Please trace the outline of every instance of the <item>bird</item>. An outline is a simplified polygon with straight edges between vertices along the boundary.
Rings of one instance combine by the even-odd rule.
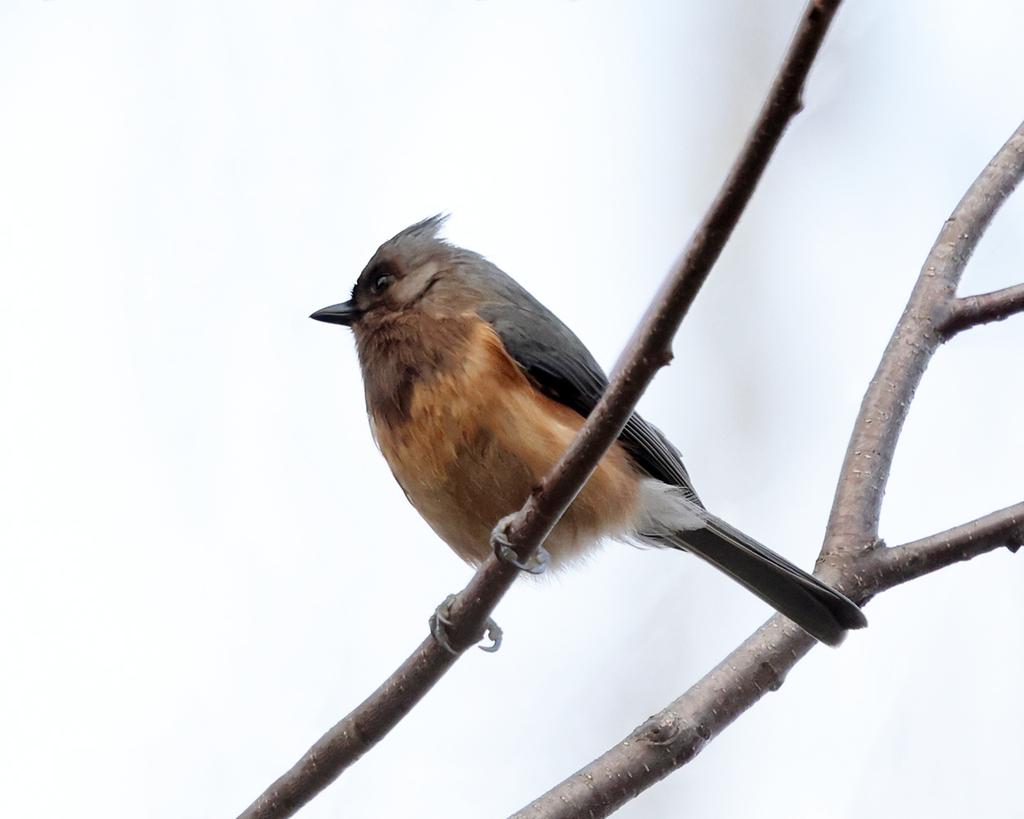
[[[466,562],[477,567],[492,554],[491,535],[497,523],[518,510],[571,442],[607,386],[607,376],[581,340],[546,307],[484,256],[451,243],[441,236],[446,216],[437,214],[412,225],[382,244],[358,276],[349,300],[314,312],[312,319],[349,327],[353,333],[372,435],[405,496],[438,536]],[[708,511],[696,493],[678,450],[659,430],[634,412],[583,488],[542,545],[554,569],[576,564],[601,541],[609,539],[691,552],[730,576],[824,644],[838,646],[848,630],[865,627],[868,621],[853,601]]]

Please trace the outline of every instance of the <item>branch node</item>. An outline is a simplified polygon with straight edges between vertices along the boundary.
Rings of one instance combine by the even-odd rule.
[[[666,746],[672,744],[679,736],[681,732],[681,727],[677,718],[669,715],[661,715],[657,718],[653,718],[642,726],[638,739],[649,744],[659,746]]]
[[[663,749],[673,761],[672,767],[687,763],[699,754],[713,739],[714,733],[708,725],[701,721],[686,720],[671,712],[663,712],[648,720],[635,734],[636,741],[655,748]]]
[[[760,664],[756,681],[758,686],[771,692],[779,691],[786,679],[786,674],[784,670],[777,669],[772,663],[769,657]]]

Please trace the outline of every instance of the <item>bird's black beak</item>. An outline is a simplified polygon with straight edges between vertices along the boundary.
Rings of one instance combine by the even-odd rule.
[[[350,326],[358,320],[362,314],[361,310],[356,306],[354,299],[349,301],[323,308],[311,314],[310,318],[320,321],[338,324],[346,326]]]

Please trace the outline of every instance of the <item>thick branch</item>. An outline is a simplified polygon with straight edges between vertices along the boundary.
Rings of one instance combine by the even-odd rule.
[[[638,399],[659,368],[669,362],[671,340],[737,223],[787,125],[800,108],[800,94],[808,72],[840,0],[812,1],[750,136],[712,206],[663,285],[612,374],[608,389],[565,454],[543,481],[540,491],[530,498],[506,533],[523,560],[538,548],[621,431]],[[377,742],[418,702],[455,660],[429,637],[392,677],[352,713],[322,737],[306,755],[243,813],[239,819],[270,819],[290,816]],[[487,618],[517,576],[509,565],[492,557],[482,566],[451,608],[450,642],[462,650],[480,638]]]
[[[1001,320],[1017,313],[1024,312],[1024,284],[1020,284],[990,293],[954,299],[950,304],[945,319],[938,323],[937,328],[946,339],[965,329],[986,323]]]
[[[685,694],[661,712],[653,716],[613,748],[516,814],[510,819],[570,819],[607,816],[618,807],[693,758],[744,711],[766,694],[780,688],[788,672],[815,644],[812,638],[781,615],[776,615]],[[877,592],[1005,545],[1015,551],[1024,541],[1024,501],[949,530],[893,548],[878,549],[857,562],[857,573],[871,577],[871,587]]]
[[[510,819],[596,819],[607,816],[679,767],[689,762],[737,717],[767,693],[780,687],[789,669],[808,652],[815,642],[807,633],[780,615],[776,615],[699,682],[667,708],[655,715],[600,757],[514,815]]]
[[[896,547],[878,549],[866,558],[862,565],[865,572],[876,576],[875,584],[879,590],[887,589],[958,562],[964,561],[1004,546],[1015,552],[1024,542],[1024,501],[970,522],[931,536]]]
[[[845,457],[826,534],[825,560],[833,560],[869,549],[878,542],[878,526],[881,504],[897,440],[914,394],[930,358],[944,338],[936,326],[948,312],[966,264],[996,211],[1024,175],[1024,124],[1007,141],[960,201],[929,253],[906,308],[885,351],[875,375],[864,398]]]

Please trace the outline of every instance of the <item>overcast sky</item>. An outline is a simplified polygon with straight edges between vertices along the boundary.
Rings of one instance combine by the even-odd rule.
[[[407,504],[371,441],[349,332],[307,320],[313,310],[345,299],[359,270],[381,242],[421,217],[448,210],[450,239],[487,255],[560,315],[609,368],[720,183],[762,100],[803,6],[794,0],[348,2],[0,0],[0,653],[0,775],[8,817],[233,818],[422,641],[429,612],[471,575]],[[963,192],[1024,117],[1023,4],[1014,0],[848,0],[825,44],[796,118],[737,232],[677,337],[674,364],[661,373],[640,407],[681,449],[698,490],[711,509],[808,569],[817,555],[853,417],[930,246]],[[780,689],[732,726],[693,763],[622,810],[622,819],[1019,816],[1024,710],[1024,556],[1001,551],[885,594],[866,608],[871,625],[837,650],[817,647]],[[503,817],[563,780],[684,691],[771,614],[765,605],[689,556],[611,545],[581,571],[514,588],[495,613],[507,640],[496,656],[471,650],[404,723],[300,815],[315,817]],[[1024,316],[961,335],[937,354],[913,403],[885,500],[882,534],[893,545],[955,525],[1024,499]],[[1002,210],[965,275],[964,295],[1024,281],[1024,193]]]

